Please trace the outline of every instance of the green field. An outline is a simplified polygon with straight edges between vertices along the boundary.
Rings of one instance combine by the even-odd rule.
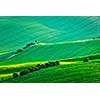
[[[71,16],[65,17],[67,16],[33,16],[35,17],[30,16],[26,17],[27,16],[19,16],[21,17],[15,16],[3,16],[1,17],[0,18],[0,82],[3,83],[13,83],[11,82],[18,83],[72,83],[76,82],[81,83],[97,82],[96,83],[100,82],[100,77],[99,79],[100,73],[100,17],[96,16],[92,17],[93,16],[74,16],[76,17]],[[59,60],[60,64],[61,65],[45,68],[43,68],[39,70],[31,72],[29,72],[25,75],[21,76],[19,76],[16,78],[13,77],[13,73],[19,73],[24,70],[26,70],[31,67],[37,68],[36,67],[37,64],[44,64],[48,62],[54,62]],[[23,49],[27,44],[32,42],[33,44],[25,49]],[[90,60],[87,62],[83,62],[83,61],[87,56]],[[16,54],[14,53],[21,48],[22,51]],[[38,43],[34,43],[37,39]]]

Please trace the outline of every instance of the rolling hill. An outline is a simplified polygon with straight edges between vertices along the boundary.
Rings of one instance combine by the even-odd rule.
[[[39,62],[37,61],[44,62],[49,61],[60,60],[70,58],[84,56],[86,56],[94,54],[99,54],[100,52],[100,39],[94,39],[96,40],[91,39],[90,40],[80,41],[75,41],[67,43],[51,44],[40,44],[42,43],[35,45],[34,45],[31,47],[18,54],[11,58],[9,57],[8,56],[4,62],[2,61],[0,64],[0,65],[15,64],[23,63],[32,62]]]
[[[95,16],[96,17],[78,17],[80,16],[72,17],[58,17],[60,16],[54,17],[45,17],[41,16],[35,17],[24,17],[26,16],[18,17],[13,17],[7,16],[5,17],[0,17],[0,42],[1,40],[0,45],[3,48],[0,48],[0,53],[14,51],[20,48],[24,45],[28,43],[29,42],[34,42],[34,40],[37,40],[44,43],[51,43],[64,42],[69,41],[82,40],[89,39],[95,37],[100,36],[99,30],[100,28],[100,18]]]
[[[84,64],[82,61],[74,62],[61,62],[60,61],[61,65],[57,66],[44,69],[43,69],[33,72],[30,73],[22,76],[16,77],[18,78],[13,78],[12,76],[8,76],[11,78],[2,82],[7,83],[13,83],[11,82],[16,83],[95,83],[93,82],[98,83],[100,82],[100,59],[96,60],[98,59],[93,59],[95,60],[92,60]]]
[[[100,74],[99,70],[100,62],[100,17],[98,16],[67,16],[27,16],[19,16],[21,17],[15,16],[4,16],[0,17],[0,81],[3,82],[100,82],[99,76]],[[19,77],[15,79],[11,75],[15,72],[19,72],[40,63],[50,62],[48,61],[58,61],[62,64],[61,65],[50,68],[44,69],[34,72],[28,74],[24,76]],[[84,64],[83,62],[82,62],[85,57],[89,57],[90,61]],[[24,47],[29,43],[33,42],[34,44],[25,49],[21,49]],[[19,49],[23,50],[17,54],[14,53]],[[40,43],[34,43],[36,39]],[[6,81],[3,80],[8,80]]]

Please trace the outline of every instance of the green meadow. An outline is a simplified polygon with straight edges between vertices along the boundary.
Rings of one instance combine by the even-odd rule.
[[[19,16],[21,17],[15,16],[4,16],[0,17],[0,82],[3,83],[99,83],[100,81],[100,17],[98,16],[44,16]],[[24,71],[31,67],[37,68],[37,64],[44,64],[50,62],[56,62],[54,61],[59,61],[60,65],[44,68],[39,69],[41,70],[37,70],[33,71],[21,76],[19,75],[21,71]],[[15,73],[19,74],[17,75],[19,76],[15,78],[13,75]],[[87,58],[89,58],[90,59],[86,62],[82,61]],[[29,47],[26,45],[30,43],[32,43]],[[21,51],[17,52],[19,51],[17,50],[23,50]],[[27,48],[23,48],[26,47],[27,46]]]

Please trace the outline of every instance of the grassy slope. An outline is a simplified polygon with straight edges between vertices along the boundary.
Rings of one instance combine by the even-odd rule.
[[[0,62],[0,65],[15,64],[23,63],[32,62],[38,62],[38,61],[42,62],[47,61],[58,60],[62,60],[68,58],[78,57],[91,55],[94,54],[99,54],[100,52],[100,39],[95,39],[97,40],[90,40],[84,41],[72,42],[68,43],[54,44],[43,45],[39,44],[41,45],[36,45],[26,50],[21,53],[10,59],[8,59],[4,61]]]
[[[35,54],[39,52],[38,50],[39,50],[43,51],[41,54],[40,52],[38,56],[35,57],[39,57],[38,59],[42,57],[40,56],[43,56],[42,61],[44,60],[45,60],[43,53],[44,52],[45,55],[46,51],[47,53],[51,54],[50,53],[53,54],[53,50],[54,52],[56,48],[58,50],[55,52],[59,52],[54,56],[56,57],[52,59],[54,60],[55,58],[58,59],[59,59],[64,52],[64,55],[62,57],[64,56],[65,60],[63,60],[64,62],[67,61],[67,62],[70,61],[74,62],[82,60],[86,55],[88,55],[90,56],[90,59],[100,59],[100,54],[96,54],[94,53],[99,53],[100,51],[100,46],[99,46],[100,44],[99,39],[94,39],[96,40],[87,40],[74,42],[55,44],[56,45],[52,44],[42,44],[36,45],[35,49],[36,48],[38,47],[41,49],[36,50]],[[18,72],[29,67],[30,66],[34,66],[34,65],[36,62],[28,63],[31,62],[31,60],[34,60],[31,57],[33,57],[34,56],[33,54],[29,55],[31,53],[29,53],[31,49],[35,48],[33,47],[32,47],[28,49],[21,54],[20,54],[14,58],[2,63],[0,63],[4,66],[0,66],[0,80],[5,80],[11,78],[12,78],[12,73],[17,72]],[[79,63],[76,65],[77,64],[72,65],[74,64],[69,65],[70,67],[72,66],[74,71],[74,66],[80,66],[78,67],[84,66],[86,67],[91,66],[95,66],[95,67],[97,66],[98,67],[100,63],[95,63],[94,65],[94,61],[92,64],[88,64],[88,66],[87,65],[86,63],[86,65]],[[65,52],[70,54],[70,52],[72,52],[71,55],[73,55],[72,58],[70,57],[66,59],[65,54]],[[65,47],[69,48],[69,51],[65,50],[65,51],[66,52],[60,51],[66,49],[65,48]],[[24,64],[19,64],[17,65],[13,63],[18,63],[20,61]],[[26,62],[29,62],[27,63],[25,63],[25,60],[23,62],[23,55],[24,57],[25,58],[26,58]],[[50,57],[48,57],[48,54],[47,55],[48,58],[46,58],[47,61],[50,60]],[[64,67],[66,65],[60,65]],[[41,60],[42,59],[38,60],[36,61],[41,61]],[[85,49],[87,50],[83,51],[85,47]],[[79,57],[77,59],[77,56],[81,56]],[[13,64],[11,65],[6,65],[8,64]],[[61,82],[62,82],[66,81],[67,82],[66,80],[62,81]],[[28,57],[26,57],[24,56],[30,56]],[[36,82],[40,80],[40,79],[36,81]],[[54,68],[52,71],[55,70]],[[30,57],[30,58],[31,59],[27,59],[29,58]],[[42,82],[44,82],[43,79]],[[89,54],[94,54],[92,55]],[[31,76],[26,76],[29,77]],[[15,79],[14,82],[16,81]],[[79,81],[78,79],[77,82]],[[53,82],[55,81],[50,81]],[[78,51],[78,55],[77,53]],[[27,54],[28,52],[29,54]],[[68,66],[67,64],[66,66]],[[79,74],[78,72],[77,74]],[[60,80],[62,79],[58,79]],[[31,82],[30,80],[29,82]],[[58,81],[59,83],[60,81]],[[61,50],[60,49],[61,47]],[[79,49],[76,49],[77,48]],[[44,51],[45,50],[45,53]],[[49,52],[48,51],[49,49]],[[72,50],[74,51],[71,51]],[[74,57],[76,58],[73,58]],[[42,76],[42,73],[41,74]],[[23,81],[24,83],[24,80]]]
[[[99,31],[100,27],[100,17],[0,17],[0,42],[1,40],[0,44],[0,60],[4,60],[11,54],[18,49],[21,48],[29,42],[33,42],[34,40],[38,40],[45,43],[54,43],[70,41],[78,40],[82,40],[92,38],[100,35]],[[97,40],[93,40],[82,42],[83,41],[77,42],[63,43],[59,44],[43,45],[37,45],[30,48],[26,50],[22,53],[11,59],[3,62],[0,62],[0,65],[4,65],[0,67],[0,80],[4,80],[12,77],[12,73],[20,71],[30,66],[34,66],[34,62],[29,64],[29,62],[36,61],[46,61],[57,60],[75,57],[74,59],[67,59],[75,62],[78,60],[82,60],[82,57],[93,54],[98,54],[94,57],[95,56],[91,56],[95,58],[100,57],[100,39],[95,39]],[[6,82],[100,82],[99,76],[100,74],[99,72],[100,60],[96,60],[98,61],[92,61],[88,63],[85,64],[81,62],[77,62],[76,64],[67,64],[59,66],[46,69],[43,69],[39,71],[31,73],[22,77],[20,77],[14,80],[10,80]],[[28,64],[29,65],[25,64],[20,65],[20,63],[26,63],[28,62]],[[15,65],[5,66],[5,65],[9,65],[9,64],[13,64]]]
[[[86,39],[94,37],[99,36],[100,23],[100,18],[98,17],[0,17],[0,42],[1,40],[0,45],[3,48],[0,48],[0,53],[4,52],[13,51],[14,51],[20,48],[26,44],[31,41],[38,40],[47,43],[65,42],[68,41],[79,40]]]
[[[69,62],[61,63],[61,65],[59,66],[51,67],[46,69],[42,69],[38,71],[30,73],[26,75],[19,77],[15,79],[12,79],[4,82],[13,82],[17,83],[15,82],[24,83],[22,82],[28,83],[29,81],[29,83],[33,82],[35,83],[39,82],[37,83],[43,83],[41,82],[45,83],[52,82],[50,83],[55,82],[62,82],[60,83],[67,82],[72,82],[70,83],[75,82],[100,82],[100,70],[99,72],[100,68],[100,60],[91,60],[90,62],[86,63],[80,62],[82,61],[77,61],[75,64],[73,63],[66,64]]]

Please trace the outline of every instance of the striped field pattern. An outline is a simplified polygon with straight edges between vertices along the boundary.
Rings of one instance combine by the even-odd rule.
[[[37,82],[40,83],[45,82],[43,83],[61,82],[59,83],[66,82],[96,82],[100,82],[100,77],[99,79],[100,74],[99,69],[100,71],[100,17],[98,16],[93,16],[95,17],[89,16],[37,16],[19,16],[21,17],[15,16],[1,16],[0,19],[0,82],[25,82],[33,83]],[[51,61],[59,61],[61,65],[57,66],[48,68],[29,73],[28,74],[23,76],[19,76],[18,78],[13,78],[13,73],[15,72],[19,72],[40,63],[50,62]],[[84,63],[83,60],[85,57],[89,57],[89,62]],[[22,49],[29,43],[34,43],[26,49]],[[17,54],[14,53],[19,49],[23,50]],[[35,41],[39,41],[36,44]]]

